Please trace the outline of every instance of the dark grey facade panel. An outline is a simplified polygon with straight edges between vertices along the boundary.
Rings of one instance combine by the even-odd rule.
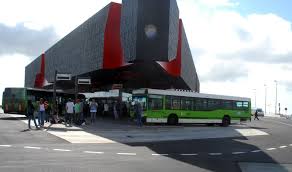
[[[45,64],[46,62],[45,78],[51,83],[54,79],[54,71],[56,70],[60,73],[70,73],[74,76],[97,70],[102,68],[103,60],[104,36],[105,29],[109,10],[109,5],[108,5],[90,18],[66,36],[52,47],[45,52]]]
[[[138,4],[138,0],[123,0],[122,3],[121,25],[121,38],[123,50],[123,55],[125,60],[128,62],[135,60],[136,56],[136,50],[137,32],[137,24]]]
[[[169,27],[170,0],[139,0],[138,9],[138,16],[137,39],[137,45],[136,49],[137,53],[137,60],[142,61],[168,61],[168,49]]]
[[[41,56],[40,56],[37,58],[31,63],[27,66],[25,68],[25,87],[29,87],[32,88],[34,87],[35,79],[37,74],[40,73],[41,63]]]
[[[200,83],[199,85],[199,80],[194,63],[190,48],[188,42],[184,27],[183,26],[182,35],[182,64],[181,69],[182,67],[181,76],[185,83],[189,86],[191,90],[199,92],[200,88],[199,89]]]
[[[177,51],[178,38],[179,28],[179,11],[178,6],[176,0],[170,0],[170,6],[169,23],[169,30],[168,53],[168,60],[170,61],[174,59],[175,59]]]
[[[177,0],[123,0],[122,9],[122,18],[121,29],[122,43],[124,50],[124,56],[127,61],[132,61],[136,60],[141,61],[170,61],[175,58],[177,48],[178,36],[179,14],[179,10],[176,1]]]

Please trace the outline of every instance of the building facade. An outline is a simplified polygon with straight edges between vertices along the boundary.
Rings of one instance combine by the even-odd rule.
[[[74,77],[90,77],[92,80],[92,88],[96,90],[109,88],[114,84],[121,84],[126,88],[132,89],[149,87],[150,88],[167,89],[171,88],[182,89],[188,89],[199,92],[200,88],[199,80],[193,60],[182,21],[179,17],[179,11],[176,0],[123,0],[122,4],[114,3],[109,4],[78,27],[50,48],[25,68],[25,87],[34,87],[41,88],[54,81],[54,75],[56,70],[60,73],[70,73]],[[69,88],[71,83],[63,83]]]

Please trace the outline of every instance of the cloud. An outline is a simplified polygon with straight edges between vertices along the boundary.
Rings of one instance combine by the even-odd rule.
[[[199,0],[199,4],[200,3],[209,7],[234,7],[239,5],[239,3],[232,2],[229,0]]]
[[[5,87],[24,87],[24,82],[25,66],[29,64],[31,60],[29,57],[19,54],[14,54],[12,55],[8,55],[0,56],[0,104],[2,101],[2,92],[4,91]]]
[[[58,37],[52,27],[43,29],[39,31],[26,28],[23,24],[18,24],[14,27],[10,27],[2,24],[0,24],[0,55],[11,54],[23,54],[34,58],[43,52],[47,49],[56,41]]]
[[[241,78],[245,78],[248,77],[248,70],[243,64],[237,63],[239,64],[229,63],[217,63],[212,67],[210,68],[208,73],[207,73],[201,77],[201,81],[205,82],[209,81],[216,82],[225,82],[229,81],[231,82],[236,81]]]

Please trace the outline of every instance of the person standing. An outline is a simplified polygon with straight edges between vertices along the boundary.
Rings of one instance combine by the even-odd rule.
[[[96,114],[98,105],[97,104],[93,98],[92,101],[90,104],[90,109],[91,119],[91,123],[94,123],[96,119]]]
[[[50,118],[51,108],[48,101],[46,101],[44,102],[45,110],[45,121],[46,123],[49,122]]]
[[[113,104],[113,110],[114,118],[116,121],[119,117],[117,109],[117,105],[115,101]]]
[[[74,120],[75,124],[79,124],[80,122],[80,111],[81,113],[80,101],[81,100],[77,99],[75,105],[74,104],[75,115],[75,119]]]
[[[137,125],[141,127],[142,125],[142,107],[140,103],[138,102],[136,102],[134,107],[136,116],[137,118]]]
[[[43,98],[40,98],[39,107],[38,120],[40,128],[43,128],[44,126],[45,111],[45,107]]]
[[[254,116],[255,114],[254,120],[257,120],[255,119],[259,120],[258,115],[258,111],[256,109]]]
[[[103,112],[104,115],[102,116],[106,117],[108,115],[109,107],[107,103],[105,101],[104,105]]]
[[[74,104],[70,98],[69,98],[68,102],[66,104],[66,110],[65,121],[65,125],[66,127],[68,123],[70,128],[72,125],[72,117],[74,113]]]
[[[33,105],[31,100],[28,100],[27,112],[28,122],[28,128],[31,129],[31,125],[30,124],[31,120],[33,120],[36,128],[39,129],[39,128],[36,122],[34,115],[35,107]]]

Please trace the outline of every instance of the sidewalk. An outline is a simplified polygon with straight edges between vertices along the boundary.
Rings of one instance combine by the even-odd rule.
[[[63,139],[71,143],[93,143],[98,144],[119,143],[130,144],[128,143],[149,142],[169,141],[184,140],[204,139],[217,138],[225,138],[244,137],[265,136],[270,135],[262,130],[250,128],[248,125],[242,124],[238,124],[227,127],[223,127],[217,126],[209,127],[205,125],[188,125],[170,126],[161,124],[153,125],[145,125],[141,127],[135,125],[135,123],[126,120],[122,121],[116,121],[108,119],[99,119],[94,124],[82,126],[65,127],[64,124],[55,124],[45,123],[45,127],[44,131]],[[8,117],[13,118],[17,118],[27,124],[27,120],[24,116],[8,114],[4,114]]]
[[[101,120],[97,120],[94,124],[82,126],[66,127],[62,124],[56,124],[52,125],[46,124],[46,131],[51,134],[64,139],[72,143],[129,143],[161,141],[181,140],[204,139],[214,138],[237,137],[263,136],[268,134],[262,131],[255,129],[248,128],[246,125],[235,125],[228,127],[219,127],[221,126],[208,127],[205,125],[199,125],[169,126],[160,124],[158,125],[145,125],[141,127],[136,126],[135,123],[128,121],[117,121],[106,119]]]

